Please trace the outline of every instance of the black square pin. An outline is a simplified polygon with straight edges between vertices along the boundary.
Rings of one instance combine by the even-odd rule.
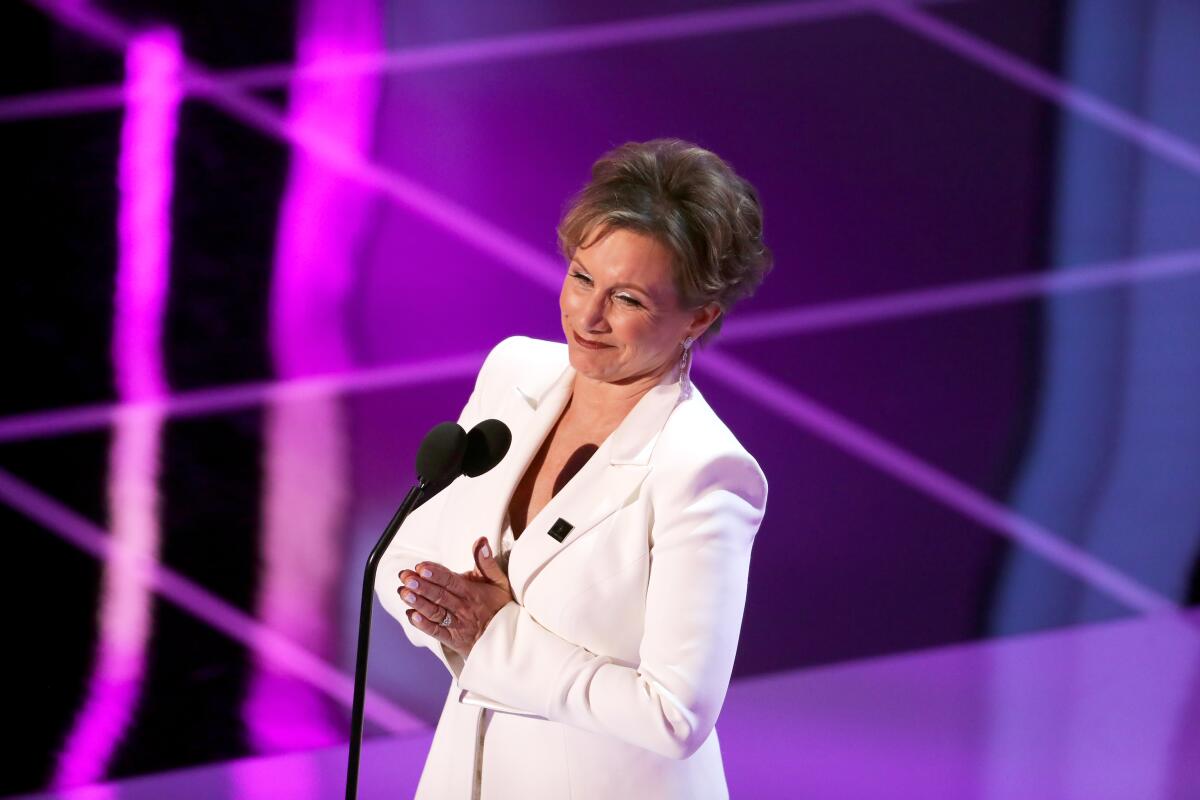
[[[549,535],[556,540],[561,543],[574,527],[572,524],[559,517],[548,531]]]

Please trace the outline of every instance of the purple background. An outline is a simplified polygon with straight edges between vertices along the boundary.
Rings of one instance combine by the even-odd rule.
[[[235,609],[301,644],[344,675],[353,673],[358,588],[365,556],[408,487],[416,445],[429,426],[458,414],[485,351],[513,333],[559,340],[554,226],[599,154],[621,142],[675,135],[716,151],[759,189],[776,266],[756,296],[733,311],[723,336],[696,356],[695,383],[769,476],[769,509],[757,539],[734,682],[928,648],[991,640],[1194,605],[1200,598],[1200,429],[1200,298],[1194,273],[1200,218],[1200,108],[1196,14],[1169,3],[932,2],[914,8],[971,43],[959,52],[882,13],[813,0],[828,16],[737,28],[764,5],[728,2],[512,3],[161,3],[112,0],[81,16],[17,4],[2,11],[9,67],[0,71],[0,166],[17,201],[5,218],[6,388],[0,395],[0,521],[15,546],[0,577],[0,596],[14,613],[8,685],[22,688],[11,715],[22,735],[0,793],[57,788],[252,755],[343,744],[349,711],[325,693],[262,666],[255,646],[178,609],[167,592],[145,597],[152,628],[138,651],[134,697],[103,747],[71,746],[96,694],[112,563],[86,554],[84,526],[111,537],[129,432],[118,413],[148,399],[166,406],[143,466],[156,506],[157,564],[212,594],[205,610]],[[155,176],[172,181],[161,220],[131,230],[164,234],[162,318],[133,328],[160,349],[147,361],[120,343],[127,166],[151,145],[129,146],[128,45],[102,41],[97,18],[135,33],[164,28],[177,34],[185,56],[277,117],[313,126],[370,166],[347,172],[196,93],[157,107],[177,124]],[[895,317],[867,311],[851,322],[756,336],[749,326],[779,312],[820,313],[850,302],[1018,276],[1049,280],[1176,254],[1190,260],[1176,278],[1124,278],[1101,288],[1047,291]],[[868,432],[1070,548],[1059,562],[905,479],[920,470],[887,471],[785,412],[809,401]],[[289,69],[317,52],[397,50],[573,30],[581,37],[554,53],[529,44],[519,55],[302,82]],[[437,721],[446,672],[377,613],[371,686],[419,724]],[[720,13],[728,30],[589,47],[582,37],[606,26]],[[340,376],[320,400],[271,393],[323,374]],[[729,358],[783,387],[774,405],[758,384],[730,381]],[[1108,116],[1089,116],[1064,98],[1065,85],[1090,93]],[[130,363],[161,375],[157,390],[129,388]],[[410,202],[398,183],[364,189],[363,178],[408,181],[433,195]],[[272,507],[296,509],[293,549]],[[298,584],[294,614],[270,599]],[[1118,597],[1111,585],[1124,579],[1144,594]],[[1041,93],[1018,77],[1040,71]],[[356,383],[396,366],[380,384]]]

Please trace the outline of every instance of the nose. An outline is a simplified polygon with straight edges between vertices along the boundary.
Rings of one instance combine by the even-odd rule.
[[[606,317],[608,305],[608,298],[601,293],[595,292],[588,298],[582,311],[581,320],[588,331],[605,332],[610,330]]]

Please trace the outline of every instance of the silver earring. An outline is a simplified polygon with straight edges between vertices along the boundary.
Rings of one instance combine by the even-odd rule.
[[[687,397],[691,392],[690,376],[691,352],[690,348],[695,339],[688,335],[682,343],[683,350],[681,356],[679,367],[679,379],[681,386],[681,393],[683,397]]]

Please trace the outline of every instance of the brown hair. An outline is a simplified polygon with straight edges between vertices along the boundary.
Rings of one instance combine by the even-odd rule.
[[[674,254],[673,272],[681,303],[687,309],[716,301],[722,312],[699,339],[702,344],[716,335],[728,310],[741,300],[753,294],[773,264],[772,253],[762,240],[762,210],[755,188],[715,154],[689,142],[671,138],[622,144],[601,156],[592,167],[590,182],[572,198],[558,227],[558,248],[565,258],[571,259],[577,247],[586,247],[615,229],[625,229],[652,236]],[[598,234],[586,245],[583,241],[593,233]]]

